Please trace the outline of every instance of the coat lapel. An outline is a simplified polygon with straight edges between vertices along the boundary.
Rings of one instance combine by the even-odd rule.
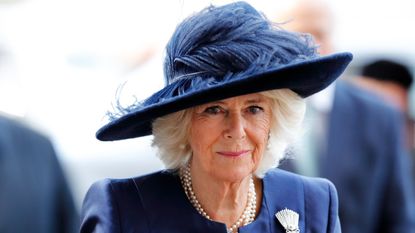
[[[285,229],[277,219],[275,215],[278,212],[286,208],[294,211],[299,214],[299,223],[300,232],[305,232],[305,222],[304,193],[303,186],[299,179],[294,179],[286,172],[279,170],[271,171],[264,178],[264,196],[266,205],[268,208],[270,225],[272,229],[268,232],[277,233],[285,233]]]

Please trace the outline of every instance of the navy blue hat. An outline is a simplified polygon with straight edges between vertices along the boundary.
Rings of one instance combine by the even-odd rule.
[[[315,45],[309,36],[291,32],[284,30],[273,24],[246,2],[238,2],[219,7],[209,7],[183,21],[177,28],[167,45],[164,72],[166,86],[162,89],[143,101],[138,102],[126,108],[119,107],[119,112],[112,115],[111,122],[99,129],[96,135],[99,140],[105,141],[118,140],[138,137],[152,134],[152,123],[156,118],[188,108],[214,101],[241,95],[275,89],[289,88],[304,98],[322,90],[334,81],[345,69],[353,57],[350,53],[340,53],[322,57],[318,56]]]

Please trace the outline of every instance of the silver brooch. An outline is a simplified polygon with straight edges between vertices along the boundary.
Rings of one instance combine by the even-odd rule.
[[[286,208],[280,211],[275,214],[276,217],[280,223],[284,228],[286,231],[286,233],[299,233],[300,231],[298,226],[299,218],[299,214],[289,209]]]

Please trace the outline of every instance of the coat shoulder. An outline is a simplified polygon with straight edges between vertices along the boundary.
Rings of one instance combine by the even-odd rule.
[[[297,174],[287,171],[279,169],[273,169],[266,174],[266,176],[271,182],[275,181],[276,182],[281,182],[281,180],[286,180],[287,183],[291,183],[300,184],[304,187],[304,191],[316,192],[321,194],[325,194],[333,192],[336,193],[336,189],[332,182],[327,179],[318,177],[310,177]]]
[[[148,230],[149,224],[148,213],[144,199],[146,195],[146,190],[151,190],[152,194],[158,193],[154,191],[157,185],[163,187],[160,184],[166,183],[167,175],[162,172],[157,172],[151,174],[138,177],[122,179],[103,179],[92,184],[87,193],[84,200],[81,213],[81,233],[94,232],[123,232],[123,227],[128,226],[133,226],[144,231]]]

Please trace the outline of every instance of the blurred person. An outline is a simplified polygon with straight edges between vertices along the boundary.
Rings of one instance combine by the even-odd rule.
[[[13,88],[13,84],[19,81],[16,76],[17,72],[11,51],[3,43],[0,47],[0,83],[4,101],[0,107],[0,229],[0,233],[74,233],[79,231],[79,214],[74,202],[71,191],[50,139],[28,126],[23,119],[8,114],[25,115],[19,103],[24,102],[22,97],[23,93],[19,92],[17,88]],[[15,101],[17,97],[21,97],[21,102]]]
[[[296,159],[286,161],[282,164],[283,168],[306,175],[323,177],[333,181],[339,193],[339,213],[343,232],[348,233],[383,233],[413,232],[415,228],[413,181],[410,170],[407,153],[405,149],[400,114],[377,97],[344,79],[338,81],[323,91],[309,98],[307,107],[306,121],[311,125],[302,145],[295,148]],[[300,0],[286,15],[282,21],[288,21],[283,27],[305,33],[311,33],[319,44],[319,50],[321,54],[329,54],[335,52],[331,37],[333,17],[329,7],[325,1]]]
[[[153,135],[153,144],[158,150],[158,154],[167,169],[143,176],[123,179],[107,179],[99,181],[92,185],[83,202],[81,232],[141,232],[221,232],[225,233],[246,232],[340,232],[337,210],[337,197],[335,187],[325,179],[308,178],[274,168],[282,156],[286,145],[296,136],[295,132],[300,129],[305,109],[304,98],[322,90],[341,74],[352,58],[351,53],[339,53],[328,56],[317,56],[314,43],[307,37],[275,27],[250,5],[244,2],[237,2],[218,7],[211,6],[191,16],[179,24],[167,45],[164,67],[166,86],[146,99],[128,107],[120,106],[110,122],[97,131],[97,138],[105,142]]]
[[[79,222],[79,216],[76,209],[72,195],[52,145],[48,138],[31,129],[23,123],[4,114],[0,114],[0,177],[2,177],[0,184],[0,232],[9,233],[20,233],[24,232],[37,233],[73,233],[78,232]]]
[[[360,75],[353,79],[353,81],[365,89],[378,95],[388,103],[394,107],[404,115],[406,123],[404,129],[406,133],[406,144],[411,151],[415,154],[414,121],[413,116],[410,116],[409,98],[409,94],[413,81],[413,77],[409,67],[402,62],[399,62],[393,59],[375,59],[369,62],[368,62],[361,67]]]
[[[402,113],[403,118],[403,130],[404,132],[406,145],[411,154],[412,170],[415,178],[415,123],[414,118],[410,115],[409,96],[410,89],[413,82],[413,76],[408,65],[393,59],[376,59],[362,65],[360,75],[352,79],[358,85],[379,96],[385,101]]]
[[[321,0],[298,0],[293,2],[292,8],[284,12],[282,12],[277,21],[286,22],[280,26],[299,32],[308,33],[312,35],[314,40],[318,46],[318,50],[320,54],[328,54],[334,52],[334,45],[332,41],[332,35],[334,27],[334,20],[333,13],[327,1]]]

